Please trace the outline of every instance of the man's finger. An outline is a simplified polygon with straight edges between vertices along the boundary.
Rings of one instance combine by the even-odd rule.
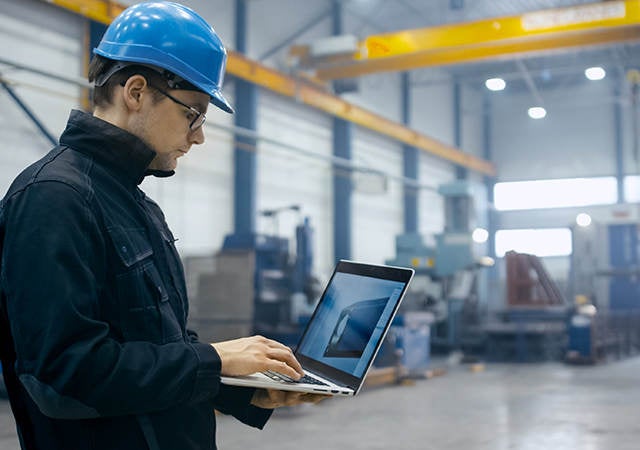
[[[290,351],[283,350],[271,350],[268,354],[267,352],[267,357],[285,364],[289,368],[296,372],[295,379],[301,378],[299,377],[305,374],[301,366]],[[288,372],[283,374],[289,375]],[[279,369],[272,369],[277,371]]]

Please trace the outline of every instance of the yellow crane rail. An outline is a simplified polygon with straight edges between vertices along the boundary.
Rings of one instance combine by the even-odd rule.
[[[332,61],[306,61],[316,69],[315,75],[322,80],[356,77],[383,71],[405,71],[417,68],[483,61],[507,57],[590,46],[640,41],[640,0],[616,0],[527,13],[517,16],[493,18],[471,22],[395,32],[369,36],[360,42],[358,50],[351,57]],[[299,47],[295,51],[303,59],[309,57]]]

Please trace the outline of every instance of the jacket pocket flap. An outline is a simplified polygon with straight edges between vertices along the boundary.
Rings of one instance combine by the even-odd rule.
[[[129,267],[138,262],[152,255],[153,251],[146,235],[146,230],[142,228],[129,228],[116,227],[107,229],[110,235],[116,251],[125,266]]]

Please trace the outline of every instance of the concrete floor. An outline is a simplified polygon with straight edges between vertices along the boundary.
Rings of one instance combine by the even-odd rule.
[[[264,450],[390,449],[409,450],[488,449],[495,450],[518,449],[637,450],[640,446],[640,357],[593,367],[568,366],[558,363],[533,365],[489,364],[482,373],[472,373],[466,366],[449,367],[445,375],[427,380],[420,380],[410,386],[390,386],[363,390],[356,398],[327,400],[318,405],[278,410],[263,431],[251,429],[226,416],[219,416],[218,445],[223,450],[244,450],[254,448]],[[0,401],[0,450],[10,450],[19,448],[8,404]]]

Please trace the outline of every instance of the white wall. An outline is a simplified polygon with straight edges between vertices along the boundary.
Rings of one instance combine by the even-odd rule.
[[[411,95],[411,126],[418,131],[450,145],[453,144],[454,139],[453,110],[453,90],[451,82],[440,82],[431,84],[428,83],[424,84],[417,83],[412,86]],[[441,69],[431,69],[429,72],[434,74],[440,78],[445,80],[450,78]]]
[[[470,87],[467,85],[461,85],[461,117],[462,123],[461,150],[480,158],[484,158],[483,150],[484,121],[483,100],[483,93],[477,89]]]
[[[530,93],[514,94],[505,90],[492,96],[493,107],[492,124],[493,156],[501,181],[615,175],[615,148],[613,118],[612,87],[608,81],[594,82],[585,81],[577,86],[553,91],[546,91],[542,93],[548,117],[536,121],[528,117],[527,110],[534,103]]]
[[[390,180],[387,185],[386,192],[375,192],[371,189],[367,191],[357,189],[357,182],[352,199],[352,258],[373,263],[381,263],[395,256],[395,236],[403,232],[403,187],[399,182]],[[355,128],[353,135],[352,154],[355,165],[365,166],[385,172],[397,177],[402,177],[402,150],[400,144],[387,139],[381,139],[376,133],[360,128]]]
[[[423,189],[419,191],[418,206],[419,210],[418,223],[418,231],[425,237],[425,241],[430,244],[435,245],[434,235],[440,233],[444,230],[445,222],[444,202],[442,197],[437,191],[438,186],[446,183],[455,179],[451,164],[422,152],[420,155],[419,162],[419,180],[421,184],[433,187],[433,190]]]
[[[362,77],[358,81],[358,91],[354,93],[344,94],[343,98],[352,103],[374,112],[383,117],[396,122],[401,122],[401,85],[399,73],[381,73]]]
[[[82,72],[82,51],[83,21],[75,15],[39,1],[27,0],[20,3],[0,0],[0,58],[6,60],[69,76],[80,76]],[[10,97],[4,89],[0,89],[0,132],[4,149],[0,156],[0,192],[4,193],[16,175],[26,166],[48,152],[53,147],[28,117]],[[63,130],[71,108],[77,108],[80,103],[80,91],[78,87],[44,77],[0,65],[0,72],[10,83],[14,91],[28,106],[56,139]]]

